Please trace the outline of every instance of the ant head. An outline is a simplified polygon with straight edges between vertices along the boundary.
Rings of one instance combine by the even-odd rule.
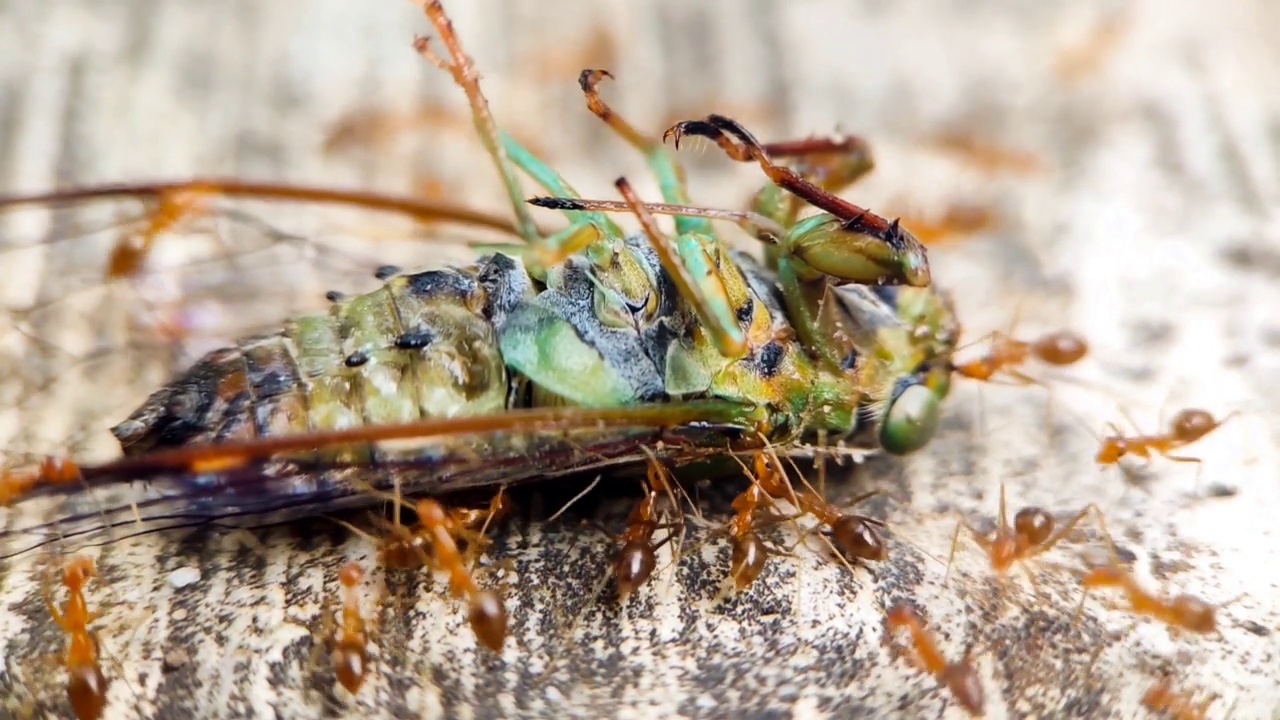
[[[1104,439],[1095,459],[1098,464],[1115,464],[1124,456],[1128,453],[1128,443],[1126,439],[1121,436],[1112,436]]]
[[[1213,633],[1216,629],[1216,608],[1200,599],[1189,595],[1179,595],[1172,600],[1172,604],[1183,626],[1191,631],[1199,633]]]
[[[907,604],[898,604],[889,609],[886,613],[886,622],[891,629],[896,628],[905,627],[918,624],[919,620],[914,611]]]
[[[69,562],[64,572],[64,584],[69,587],[78,587],[82,586],[90,579],[96,575],[96,570],[92,559],[85,557],[77,557]]]
[[[1026,507],[1017,512],[1014,519],[1014,528],[1017,535],[1024,537],[1031,546],[1041,545],[1052,535],[1055,523],[1052,515],[1038,508],[1032,507]]]
[[[348,564],[342,568],[339,575],[339,579],[341,584],[347,587],[354,587],[362,581],[364,573],[358,564],[353,562]]]
[[[1124,586],[1128,580],[1128,575],[1123,569],[1117,566],[1108,565],[1094,568],[1087,573],[1082,580],[1082,584],[1086,587],[1109,587]]]
[[[447,514],[443,507],[439,502],[430,499],[426,499],[418,502],[415,508],[420,523],[424,525],[436,526],[444,524],[447,520]]]

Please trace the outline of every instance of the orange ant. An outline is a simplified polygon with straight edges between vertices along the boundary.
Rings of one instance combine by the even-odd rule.
[[[788,501],[805,513],[813,516],[830,530],[832,541],[847,557],[872,562],[883,561],[887,556],[886,547],[877,530],[885,526],[882,521],[856,514],[847,514],[840,511],[811,488],[807,488],[797,493],[781,471],[775,468],[776,458],[771,462],[765,453],[757,453],[755,463],[755,476],[759,484],[767,494],[774,498]],[[849,503],[856,504],[880,492],[872,491],[855,497]]]
[[[76,717],[80,720],[96,720],[101,717],[106,703],[108,683],[99,665],[99,645],[96,635],[86,628],[98,615],[89,611],[82,589],[96,573],[93,561],[85,556],[71,560],[64,571],[62,583],[67,589],[69,597],[62,612],[56,607],[46,586],[44,593],[45,605],[55,621],[70,637],[63,661],[68,674],[67,694]]]
[[[382,540],[379,555],[382,565],[388,568],[406,570],[416,569],[428,564],[427,550],[430,546],[429,530],[423,526],[411,529],[399,523],[398,505],[396,518],[389,528],[388,535]],[[500,489],[491,501],[487,509],[470,508],[448,509],[449,521],[459,538],[467,543],[469,555],[479,551],[490,541],[484,534],[490,524],[507,516],[513,508],[504,490]]]
[[[655,543],[652,538],[659,529],[672,528],[672,524],[663,525],[657,522],[657,503],[659,492],[671,492],[672,488],[667,479],[664,467],[651,456],[645,484],[645,497],[634,507],[627,520],[627,527],[617,539],[622,545],[615,559],[614,571],[619,593],[619,600],[623,602],[648,579],[656,567],[657,551],[672,538],[669,533],[662,541]]]
[[[1059,330],[1029,341],[1016,338],[1004,332],[996,331],[989,336],[990,345],[986,355],[972,361],[953,365],[952,369],[964,377],[986,382],[1001,373],[1022,384],[1040,384],[1042,383],[1014,368],[1033,358],[1050,365],[1063,366],[1074,364],[1083,358],[1088,352],[1087,342],[1075,332]]]
[[[889,213],[899,216],[903,225],[911,228],[913,234],[928,247],[950,241],[962,239],[992,228],[998,223],[996,212],[989,207],[960,203],[956,203],[948,206],[940,218],[934,218],[909,211]]]
[[[984,691],[971,661],[971,656],[967,653],[958,663],[949,663],[941,653],[934,638],[924,626],[915,612],[905,605],[897,605],[887,612],[887,622],[890,633],[904,627],[910,631],[917,659],[920,665],[950,690],[960,705],[975,717],[983,715]]]
[[[369,663],[368,650],[368,634],[365,621],[360,613],[358,587],[363,579],[364,573],[358,564],[352,562],[343,567],[338,577],[343,589],[343,606],[341,628],[329,638],[331,657],[338,681],[352,694],[356,693],[364,681]]]
[[[1096,457],[1097,462],[1104,465],[1117,464],[1125,455],[1135,455],[1151,461],[1156,454],[1175,462],[1202,462],[1201,458],[1171,455],[1172,451],[1197,441],[1214,431],[1239,413],[1234,411],[1218,422],[1210,412],[1200,409],[1190,408],[1179,411],[1170,422],[1168,433],[1127,437],[1113,424],[1109,426],[1115,434],[1104,438]]]
[[[480,642],[496,652],[500,651],[505,639],[508,619],[504,602],[495,591],[479,589],[458,546],[459,539],[479,544],[476,538],[483,538],[482,534],[465,526],[477,518],[468,511],[449,512],[435,499],[420,499],[415,506],[419,526],[414,530],[400,524],[398,515],[401,501],[398,497],[389,496],[396,505],[396,518],[391,531],[392,537],[383,541],[379,552],[380,560],[385,566],[398,569],[415,569],[423,566],[448,572],[450,588],[454,595],[467,598],[469,606],[468,621]],[[490,504],[491,514],[505,505],[500,493]]]
[[[1065,538],[1091,513],[1096,514],[1101,522],[1102,512],[1095,504],[1090,504],[1055,532],[1056,522],[1053,515],[1040,507],[1028,506],[1016,512],[1012,526],[1008,523],[1005,486],[1001,484],[997,524],[993,537],[988,537],[963,521],[958,524],[954,533],[948,564],[948,575],[956,552],[962,530],[966,529],[989,557],[993,570],[1002,575],[1010,569],[1015,562],[1023,562],[1046,552]],[[1028,572],[1028,576],[1034,581],[1034,577]]]
[[[1192,595],[1182,594],[1169,599],[1160,597],[1142,588],[1128,571],[1121,568],[1113,555],[1112,565],[1094,568],[1085,575],[1082,581],[1085,591],[1077,612],[1078,617],[1090,591],[1095,588],[1113,587],[1119,588],[1124,592],[1132,613],[1153,618],[1168,625],[1173,631],[1187,631],[1200,634],[1214,633],[1217,628],[1216,612],[1218,608]]]
[[[1145,706],[1154,712],[1161,712],[1172,716],[1177,720],[1205,720],[1209,706],[1217,699],[1212,696],[1199,702],[1195,702],[1193,694],[1174,691],[1172,682],[1168,677],[1164,677],[1151,687],[1144,695],[1142,701]]]
[[[42,484],[71,484],[81,480],[80,468],[70,459],[54,457],[44,457],[38,465],[15,469],[0,470],[0,507],[7,506]]]
[[[772,505],[772,499],[761,482],[760,475],[762,470],[768,470],[768,464],[763,453],[757,453],[755,463],[757,472],[753,474],[748,467],[735,457],[751,481],[750,485],[732,501],[735,516],[729,520],[726,529],[732,545],[730,573],[734,591],[742,591],[753,583],[763,570],[769,554],[780,554],[782,551],[770,550],[755,531],[760,524],[784,521],[794,518],[769,511],[762,507],[767,503]]]
[[[156,208],[148,216],[144,227],[121,238],[113,249],[108,262],[107,279],[113,279],[137,275],[158,236],[170,230],[187,216],[203,213],[208,203],[208,197],[214,189],[196,184],[183,188],[171,188],[160,191],[155,195]]]
[[[450,587],[455,596],[465,596],[469,604],[469,622],[478,639],[486,646],[496,652],[500,651],[506,635],[508,617],[503,601],[495,591],[479,589],[464,560],[454,539],[462,530],[440,503],[432,499],[426,499],[418,502],[415,508],[419,520],[434,551],[434,566],[448,571]]]

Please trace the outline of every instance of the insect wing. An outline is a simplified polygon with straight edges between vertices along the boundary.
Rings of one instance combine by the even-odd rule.
[[[120,445],[109,431],[152,393],[210,350],[230,345],[238,338],[279,330],[286,317],[327,311],[332,291],[353,295],[377,288],[376,269],[390,264],[408,269],[474,260],[473,242],[510,242],[508,235],[455,224],[427,225],[384,212],[324,203],[284,203],[202,191],[175,200],[150,193],[128,193],[70,201],[16,202],[13,197],[0,197],[0,263],[10,270],[0,292],[0,401],[7,410],[0,416],[4,469],[25,466],[47,456],[69,457],[85,467],[109,462],[120,456]],[[138,501],[140,513],[151,502],[167,503],[173,488],[153,485],[146,489],[94,491],[94,503],[106,508]],[[0,512],[0,528],[29,525],[37,511],[22,505]],[[195,483],[194,474],[174,480],[177,488]]]

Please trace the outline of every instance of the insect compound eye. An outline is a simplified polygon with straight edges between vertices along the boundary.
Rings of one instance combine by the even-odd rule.
[[[880,430],[880,445],[886,452],[897,455],[905,455],[920,449],[932,439],[938,424],[940,412],[940,402],[937,394],[926,385],[910,384],[896,394],[884,415]]]

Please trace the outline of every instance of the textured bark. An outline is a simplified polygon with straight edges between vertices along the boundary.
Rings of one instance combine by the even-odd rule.
[[[368,557],[368,545],[328,522],[264,531],[136,538],[95,549],[102,575],[88,589],[113,684],[107,717],[650,717],[961,717],[952,700],[885,635],[884,608],[903,600],[921,608],[952,658],[973,647],[992,717],[1133,717],[1158,675],[1173,671],[1181,687],[1220,693],[1212,717],[1270,717],[1280,705],[1277,502],[1274,390],[1280,378],[1274,309],[1280,302],[1280,14],[1266,1],[1101,3],[962,2],[512,2],[451,2],[456,27],[478,63],[498,120],[546,155],[585,196],[613,197],[611,179],[626,173],[646,197],[657,197],[640,159],[583,108],[575,80],[581,67],[608,67],[616,76],[603,93],[641,128],[716,112],[736,117],[767,139],[844,129],[870,138],[879,167],[848,195],[877,210],[910,207],[936,216],[955,201],[997,208],[1001,226],[932,253],[935,282],[952,290],[971,339],[1020,317],[1020,335],[1068,325],[1088,334],[1091,357],[1053,386],[1051,433],[1043,389],[956,384],[939,438],[918,455],[830,481],[835,498],[878,487],[890,492],[864,511],[891,524],[890,560],[851,570],[808,548],[775,559],[746,596],[713,605],[729,556],[722,538],[697,546],[619,609],[607,595],[592,600],[614,548],[604,535],[575,521],[544,524],[531,509],[498,534],[485,580],[508,596],[513,632],[500,659],[476,650],[461,609],[437,581],[374,576],[379,602],[377,663],[358,699],[342,699],[311,634],[337,602],[336,570],[347,557]],[[466,122],[429,124],[381,145],[326,157],[324,134],[352,108],[463,107],[459,91],[409,47],[430,25],[410,3],[49,0],[0,4],[0,184],[10,192],[98,181],[221,175],[405,191],[425,175],[470,204],[503,212],[501,191]],[[1118,593],[1092,597],[1078,623],[1080,551],[1099,542],[1064,543],[1040,565],[1037,586],[1015,571],[1000,585],[970,542],[943,579],[956,520],[991,529],[1002,482],[1012,508],[1040,504],[1064,517],[1095,501],[1147,586],[1221,602],[1245,594],[1221,612],[1217,637],[1176,636],[1118,610]],[[41,603],[43,559],[31,553],[0,565],[0,716],[28,711],[69,717],[60,675],[44,663],[64,642]],[[1186,453],[1204,458],[1201,467],[1159,460],[1130,476],[1094,466],[1095,435],[1127,411],[1148,431],[1181,406],[1245,413]],[[102,433],[132,408],[103,402],[106,385],[155,385],[173,360],[75,388],[69,375],[30,416],[4,418],[16,450],[87,423]],[[713,151],[685,153],[697,202],[736,208],[760,178]],[[5,269],[6,298],[53,297],[86,258],[53,253],[53,260]],[[985,171],[930,142],[950,130],[1032,155],[1037,166]],[[625,489],[586,514],[619,528],[629,506]],[[736,486],[704,493],[707,518],[721,522]],[[79,308],[65,337],[112,327]],[[375,259],[383,248],[347,225],[357,249]],[[9,354],[7,381],[41,374]]]

